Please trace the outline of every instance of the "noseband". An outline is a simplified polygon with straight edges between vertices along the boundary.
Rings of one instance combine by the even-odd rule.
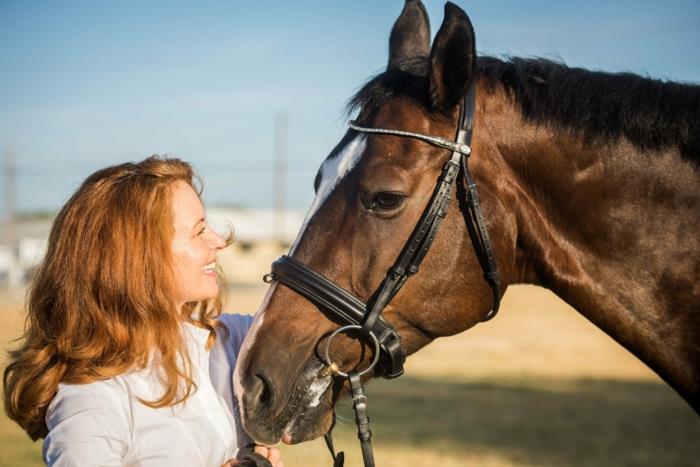
[[[461,172],[466,184],[466,201],[472,226],[472,240],[485,277],[493,292],[493,307],[481,320],[486,321],[494,317],[499,308],[501,295],[500,277],[490,240],[482,214],[477,189],[468,167],[475,105],[474,88],[472,84],[461,104],[457,133],[454,141],[445,138],[400,130],[361,127],[352,121],[348,124],[352,130],[363,133],[414,138],[452,151],[451,156],[444,166],[430,201],[393,266],[389,270],[377,292],[365,303],[345,290],[290,256],[283,256],[272,264],[271,273],[265,276],[265,282],[278,281],[309,300],[344,325],[329,336],[324,357],[327,367],[322,374],[347,377],[350,382],[365,466],[373,466],[369,426],[360,376],[357,372],[342,373],[331,359],[328,351],[332,338],[343,332],[355,331],[366,341],[371,341],[375,347],[375,357],[372,363],[359,373],[365,374],[374,368],[374,375],[390,379],[402,375],[405,353],[400,346],[400,337],[394,326],[384,320],[381,314],[410,276],[415,275],[434,240],[452,198],[452,192]],[[335,455],[328,435],[326,439],[337,466],[342,464],[342,455]]]

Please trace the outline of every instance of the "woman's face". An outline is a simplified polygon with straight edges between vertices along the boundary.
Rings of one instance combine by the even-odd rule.
[[[176,279],[179,291],[178,302],[180,307],[186,303],[205,300],[216,297],[219,292],[216,276],[215,265],[216,253],[225,246],[225,242],[221,237],[208,227],[205,217],[204,207],[194,189],[187,183],[183,181],[178,181],[173,184],[172,204],[174,224],[174,236],[172,247]]]

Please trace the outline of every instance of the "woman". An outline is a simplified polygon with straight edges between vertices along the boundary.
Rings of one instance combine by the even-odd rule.
[[[252,319],[248,316],[220,315],[221,298],[216,269],[216,254],[229,243],[208,227],[191,166],[181,160],[152,157],[138,163],[126,163],[101,170],[89,176],[58,214],[50,234],[47,252],[28,293],[28,317],[22,347],[10,353],[10,363],[4,374],[6,412],[35,440],[44,437],[43,456],[48,465],[80,465],[198,466],[243,465],[234,459],[239,449],[249,441],[236,421],[231,379],[236,355]],[[257,461],[282,466],[277,450],[256,446]]]

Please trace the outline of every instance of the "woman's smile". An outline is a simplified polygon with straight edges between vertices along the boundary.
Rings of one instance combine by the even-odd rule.
[[[202,301],[216,297],[219,291],[216,268],[216,255],[227,243],[207,225],[204,208],[198,195],[190,185],[184,182],[173,183],[172,203],[174,228],[174,234],[172,249],[176,278],[179,290],[179,302],[181,307],[185,303]]]
[[[216,263],[217,262],[213,261],[212,262],[206,265],[202,268],[204,273],[208,275],[216,276]]]

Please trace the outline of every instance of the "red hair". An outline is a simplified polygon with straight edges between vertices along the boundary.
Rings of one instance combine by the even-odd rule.
[[[210,344],[214,336],[214,328],[221,306],[221,297],[201,303],[187,303],[178,315],[177,292],[170,245],[174,234],[172,207],[172,183],[182,180],[194,187],[194,174],[191,166],[183,161],[153,156],[137,163],[126,163],[102,169],[89,176],[61,210],[52,226],[46,255],[30,287],[26,304],[28,314],[21,346],[9,352],[10,363],[4,371],[5,411],[35,440],[46,435],[45,414],[60,382],[83,384],[115,376],[128,371],[144,368],[156,351],[163,376],[164,392],[156,401],[142,401],[152,407],[162,407],[178,403],[189,397],[195,388],[181,328],[183,320],[210,329]]]

